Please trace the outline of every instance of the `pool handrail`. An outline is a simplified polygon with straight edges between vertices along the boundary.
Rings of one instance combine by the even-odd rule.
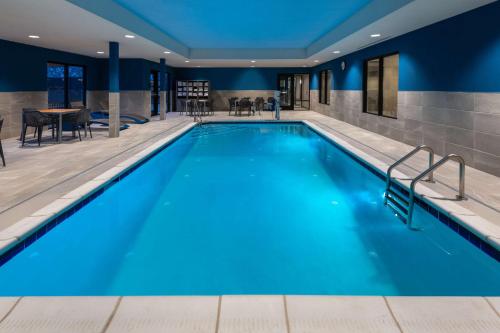
[[[422,150],[429,152],[429,169],[434,163],[434,150],[430,146],[424,145],[420,145],[399,159],[391,165],[389,167],[387,171],[386,180],[386,188],[384,200],[384,204],[387,205],[387,200],[388,192],[390,188],[391,180],[391,174],[393,169],[414,155],[418,152]],[[431,182],[433,181],[433,174],[432,170],[429,174],[428,181]]]
[[[412,229],[412,217],[414,205],[415,190],[416,184],[426,176],[447,162],[451,160],[459,163],[459,194],[456,196],[457,200],[465,200],[465,160],[460,156],[456,154],[449,154],[431,166],[416,177],[412,181],[410,185],[409,207],[408,211],[407,220],[407,224],[410,229]]]

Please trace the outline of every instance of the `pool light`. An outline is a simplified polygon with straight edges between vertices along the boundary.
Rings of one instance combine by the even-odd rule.
[[[135,36],[133,35],[126,35],[123,37],[131,39],[135,38]]]
[[[28,37],[32,39],[38,39],[41,37],[37,35],[29,35]]]
[[[371,34],[370,37],[372,38],[376,38],[381,36],[381,34],[377,33],[375,34]]]

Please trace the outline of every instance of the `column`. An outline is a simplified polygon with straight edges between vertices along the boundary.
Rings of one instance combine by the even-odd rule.
[[[165,59],[163,58],[161,59],[160,60],[160,71],[159,75],[160,75],[159,81],[160,87],[160,111],[159,109],[160,116],[160,120],[166,120],[167,105],[166,103],[167,99],[166,86],[166,68]]]
[[[119,137],[120,129],[120,98],[119,75],[119,44],[116,42],[109,42],[109,61],[108,65],[109,69],[109,137],[113,138],[115,137]]]

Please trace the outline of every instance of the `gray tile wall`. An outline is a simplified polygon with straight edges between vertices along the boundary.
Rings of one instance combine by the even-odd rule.
[[[109,99],[109,95],[107,90],[100,90],[96,91],[87,91],[86,97],[87,107],[91,109],[93,111],[108,110],[109,106],[108,99]]]
[[[37,92],[0,92],[0,115],[4,120],[0,138],[4,139],[21,135],[20,134],[21,128],[21,117],[23,108],[47,108],[47,92],[43,91]]]
[[[149,119],[151,116],[151,92],[148,90],[144,91],[120,91],[120,112],[123,113],[134,114],[139,115],[145,117]]]
[[[13,137],[19,136],[21,128],[21,117],[23,108],[47,108],[48,104],[48,95],[46,91],[40,91],[36,92],[0,92],[0,116],[4,118],[4,122],[0,137],[3,139]],[[87,105],[94,110],[108,110],[108,91],[87,91]]]
[[[456,153],[462,155],[469,166],[500,176],[500,93],[472,93],[450,92],[424,92],[402,91],[398,92],[398,120],[369,114],[362,112],[362,91],[331,91],[331,105],[323,105],[318,103],[318,90],[311,90],[312,109],[321,113],[411,145],[427,144],[431,146],[441,155]]]

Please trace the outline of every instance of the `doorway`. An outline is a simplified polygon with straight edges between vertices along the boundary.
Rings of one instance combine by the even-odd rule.
[[[310,95],[309,80],[309,74],[294,74],[294,84],[295,88],[294,99],[294,110],[309,110],[310,106],[309,95]]]
[[[280,92],[280,104],[282,110],[309,110],[310,104],[309,73],[298,73],[296,74],[278,74],[278,89]]]
[[[160,98],[159,91],[159,72],[157,71],[151,71],[150,74],[150,79],[151,101],[151,116],[155,116],[159,114],[159,101],[160,103],[159,96]]]

